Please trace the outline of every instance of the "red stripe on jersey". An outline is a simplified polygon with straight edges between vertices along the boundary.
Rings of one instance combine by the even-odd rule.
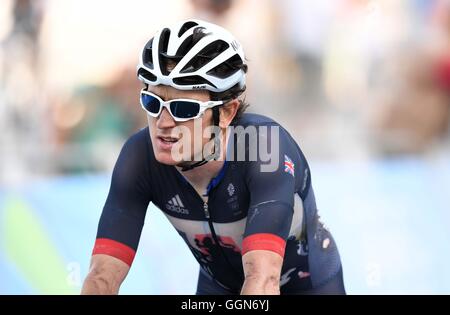
[[[116,258],[124,262],[128,265],[131,266],[135,256],[135,250],[128,246],[124,244],[110,239],[104,238],[96,239],[95,245],[93,250],[92,255],[101,254],[108,255]]]
[[[284,257],[286,242],[284,239],[276,235],[267,233],[258,233],[245,237],[242,244],[242,255],[250,251],[255,250],[267,250],[272,251],[278,254],[282,257]]]

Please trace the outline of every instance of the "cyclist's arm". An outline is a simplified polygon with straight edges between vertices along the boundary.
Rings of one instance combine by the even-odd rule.
[[[118,294],[120,286],[124,280],[130,268],[131,267],[119,259],[108,255],[99,254],[92,256],[89,273],[84,282],[81,294],[85,295],[94,294]]]
[[[148,178],[149,174],[148,165],[148,157],[146,149],[147,142],[142,131],[129,139],[124,145],[114,168],[109,193],[99,221],[96,239],[92,255],[90,270],[82,289],[82,294],[117,294],[120,286],[127,274],[133,262],[144,223],[146,211],[151,198]]]
[[[280,293],[279,282],[283,260],[281,256],[271,251],[265,250],[253,250],[243,255],[243,265],[245,276],[244,283],[241,292],[242,295],[261,295],[265,294],[272,295],[279,295]]]
[[[260,161],[248,162],[246,169],[246,180],[250,195],[250,204],[242,246],[242,259],[245,278],[241,294],[280,294],[280,279],[286,243],[291,226],[293,215],[294,198],[296,182],[296,176],[301,176],[302,172],[299,165],[292,165],[292,170],[285,167],[285,161],[292,161],[298,154],[295,147],[290,143],[280,131],[280,137],[278,155],[278,167],[272,172],[262,172]]]

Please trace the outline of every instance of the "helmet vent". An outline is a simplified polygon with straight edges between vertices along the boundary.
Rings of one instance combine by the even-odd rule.
[[[236,54],[224,62],[218,65],[206,73],[209,75],[219,78],[223,79],[231,76],[238,71],[244,67],[243,62],[241,58],[238,54]]]
[[[138,76],[140,76],[147,80],[152,82],[156,82],[157,79],[155,75],[150,72],[142,68],[138,70]]]
[[[146,45],[143,54],[143,64],[152,69],[154,69],[153,60],[152,50],[153,42],[153,37]]]
[[[168,44],[170,36],[170,31],[167,27],[161,31],[159,45],[159,62],[161,71],[163,75],[169,75],[169,70],[167,66],[167,58],[165,57],[167,52]]]
[[[181,26],[180,30],[178,34],[178,37],[180,37],[187,31],[193,27],[197,26],[199,24],[193,21],[189,21],[185,23],[184,23],[182,27]]]
[[[229,44],[222,40],[218,40],[211,43],[204,48],[194,57],[186,64],[180,72],[183,73],[188,73],[197,71],[223,52],[229,47]]]

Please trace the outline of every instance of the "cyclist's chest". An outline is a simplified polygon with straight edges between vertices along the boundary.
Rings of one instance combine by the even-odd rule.
[[[239,221],[247,216],[249,201],[249,193],[245,183],[245,180],[238,170],[230,167],[227,171],[209,190],[207,196],[203,196],[189,183],[178,174],[169,171],[163,174],[152,185],[157,191],[154,192],[152,202],[162,211],[169,216],[184,220],[203,221],[211,221],[217,223],[229,223]]]

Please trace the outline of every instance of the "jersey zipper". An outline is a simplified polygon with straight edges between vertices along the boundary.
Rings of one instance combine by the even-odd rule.
[[[206,219],[208,219],[209,222],[210,216],[210,215],[208,207],[208,203],[206,202],[204,202],[204,211]]]
[[[215,231],[211,218],[209,210],[208,202],[204,201],[204,205],[203,207],[205,215],[206,220],[207,219],[209,227],[210,227],[211,234],[214,241],[218,246],[223,257],[238,278],[240,278],[241,275],[230,262],[223,249]]]
[[[213,223],[210,216],[208,203],[206,202],[204,202],[204,208],[205,216],[208,222],[214,242],[221,248],[221,251],[223,255],[227,261],[229,264],[229,262],[225,254],[222,249],[221,245],[220,244],[219,238],[218,238],[214,228]],[[230,264],[231,266],[231,263]]]
[[[208,224],[210,228],[211,234],[215,243],[221,248],[220,243],[214,228],[213,223],[210,216],[208,203],[206,202],[204,202],[204,208],[205,216],[208,222]],[[221,251],[225,258],[226,258],[225,253],[224,254],[222,250]]]
[[[212,238],[219,248],[220,251],[223,257],[230,267],[238,277],[238,279],[241,275],[234,267],[229,260],[224,251],[218,238],[214,228],[213,223],[209,209],[209,205],[208,202],[203,199],[199,194],[192,186],[188,181],[187,184],[188,186],[194,194],[203,202],[203,208],[205,217],[208,222],[208,225],[210,229]],[[204,196],[209,198],[209,193],[211,192],[207,192]],[[215,277],[211,275],[216,282],[220,283]]]

